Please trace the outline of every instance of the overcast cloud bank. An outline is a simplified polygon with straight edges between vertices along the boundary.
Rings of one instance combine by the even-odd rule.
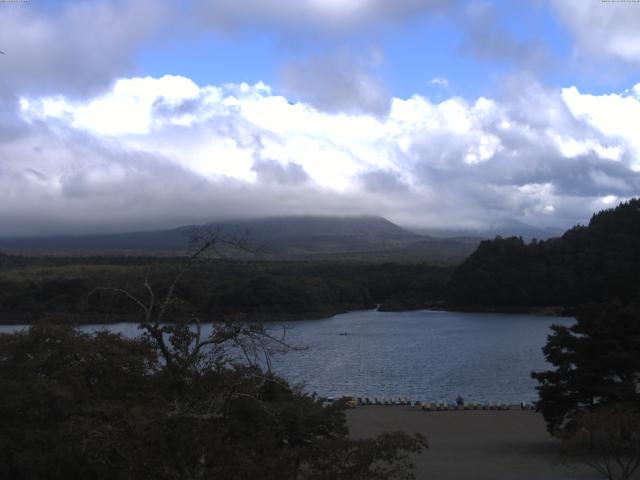
[[[0,221],[15,226],[13,234],[66,229],[108,230],[159,226],[226,217],[305,213],[354,214],[380,214],[405,225],[479,228],[512,218],[536,225],[569,225],[640,191],[640,141],[632,125],[640,124],[640,84],[622,94],[595,96],[581,93],[578,89],[549,90],[536,83],[514,79],[501,100],[482,98],[471,101],[456,97],[437,103],[418,95],[406,99],[392,98],[388,115],[331,113],[274,94],[267,84],[200,86],[181,76],[119,79],[107,93],[77,101],[64,96],[22,97],[8,104],[14,108],[13,120],[4,119],[20,132],[0,140],[3,159],[0,180],[6,199],[0,209]]]
[[[193,1],[184,3],[161,0],[65,2],[49,9],[8,3],[0,12],[0,79],[0,187],[4,195],[0,208],[0,235],[108,231],[163,227],[230,217],[291,214],[379,214],[404,225],[439,228],[484,228],[513,219],[539,226],[568,226],[587,220],[593,212],[640,193],[640,83],[622,92],[593,95],[574,86],[550,87],[531,77],[548,66],[551,53],[543,41],[514,38],[496,9],[481,1],[431,0],[309,0]],[[136,55],[148,44],[158,45],[205,32],[239,35],[251,27],[314,38],[324,35],[337,39],[383,25],[392,27],[426,16],[455,15],[462,31],[459,50],[482,61],[512,65],[513,71],[500,79],[494,97],[459,97],[444,74],[430,81],[442,88],[437,101],[424,94],[395,98],[378,75],[378,62],[384,62],[385,51],[368,44],[364,52],[346,48],[313,50],[290,58],[276,69],[281,73],[281,85],[245,84],[199,85],[186,76],[137,77]],[[573,61],[603,70],[637,68],[640,57],[640,8],[576,0],[551,0],[542,3],[551,9],[573,38]]]

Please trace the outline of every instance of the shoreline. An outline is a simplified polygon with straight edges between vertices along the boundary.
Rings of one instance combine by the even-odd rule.
[[[544,317],[573,317],[573,311],[564,307],[528,307],[524,308],[472,307],[462,307],[438,305],[423,306],[418,308],[398,310],[392,309],[385,309],[383,304],[368,308],[336,309],[322,311],[308,312],[303,314],[293,313],[242,313],[238,314],[222,313],[217,315],[220,320],[210,319],[202,319],[201,324],[215,323],[223,321],[225,317],[236,316],[241,320],[253,323],[265,323],[290,322],[327,319],[337,315],[366,311],[386,313],[396,313],[426,311],[473,313],[482,314],[486,313],[530,315]],[[22,314],[23,319],[13,320],[21,315],[11,315],[11,321],[0,316],[0,326],[12,326],[46,324],[69,325],[109,325],[126,323],[133,324],[141,323],[138,319],[129,318],[136,315],[129,315],[79,314],[49,313],[39,317],[35,314]]]
[[[131,324],[141,323],[140,319],[134,319],[135,314],[112,315],[98,314],[79,314],[49,313],[39,317],[34,314],[23,315],[22,320],[7,320],[0,315],[0,326],[32,325],[43,324],[72,325],[109,325],[126,323]],[[352,312],[375,311],[375,308],[364,308],[360,309],[340,309],[310,312],[302,314],[292,313],[247,313],[233,314],[229,313],[211,314],[215,319],[206,318],[201,320],[200,324],[207,324],[221,322],[227,317],[236,317],[240,320],[252,323],[274,323],[282,321],[295,321],[320,320]],[[17,315],[5,315],[13,318],[21,316]],[[162,324],[171,324],[171,321],[167,321]],[[47,320],[42,320],[43,316]]]
[[[546,317],[573,317],[577,307],[553,306],[531,306],[525,307],[473,306],[434,305],[424,308],[428,310],[468,313],[476,313],[519,314]]]

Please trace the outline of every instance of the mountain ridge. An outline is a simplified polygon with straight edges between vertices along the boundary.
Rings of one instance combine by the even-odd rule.
[[[265,245],[273,252],[284,253],[291,249],[301,251],[350,251],[401,248],[412,242],[428,238],[406,230],[381,216],[285,216],[229,220],[208,223],[207,226],[218,226],[228,233],[246,232],[249,238],[258,244]],[[0,248],[34,250],[181,250],[189,248],[189,232],[200,225],[186,225],[175,228],[104,234],[70,235],[61,235],[34,237],[12,237],[0,238]]]

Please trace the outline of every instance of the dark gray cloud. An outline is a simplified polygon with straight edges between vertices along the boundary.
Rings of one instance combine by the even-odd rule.
[[[15,139],[26,133],[27,127],[25,123],[18,117],[19,99],[8,88],[4,89],[1,84],[2,80],[0,80],[0,147],[3,142]]]
[[[312,57],[302,60],[294,61],[285,66],[281,75],[284,88],[289,94],[310,104],[320,110],[333,113],[342,112],[354,114],[367,113],[382,115],[388,113],[391,102],[390,96],[380,79],[376,77],[374,70],[366,59],[359,58],[344,51],[339,51],[333,54]]]
[[[637,2],[614,2],[574,0],[551,0],[550,2],[558,18],[569,30],[575,38],[574,53],[580,62],[588,61],[587,65],[601,65],[603,61],[628,67],[637,67],[640,63],[640,9]]]
[[[463,32],[463,41],[459,48],[461,52],[484,61],[506,63],[531,71],[538,71],[550,66],[552,62],[551,53],[542,40],[537,38],[523,39],[516,37],[513,33],[503,26],[496,7],[491,3],[484,1],[472,1],[461,16],[461,24]]]
[[[308,33],[342,34],[361,29],[368,29],[421,15],[445,11],[456,4],[458,0],[304,0],[294,2],[287,0],[246,0],[242,1],[230,0],[193,0],[194,16],[205,26],[225,31],[258,27],[262,29],[271,27],[289,32]]]
[[[183,100],[177,103],[173,102],[169,102],[166,98],[162,97],[153,102],[152,111],[154,117],[168,118],[185,115],[196,115],[202,106],[202,102],[201,98],[196,98]]]
[[[407,193],[410,187],[404,182],[398,173],[386,170],[371,170],[360,175],[359,179],[363,186],[366,190],[375,193],[390,195],[401,193]]]
[[[131,71],[137,48],[161,31],[166,36],[171,29],[170,4],[165,0],[117,0],[112,2],[102,1],[67,2],[52,9],[40,10],[37,2],[2,4],[0,10],[0,44],[5,53],[0,60],[1,81],[7,87],[20,92],[83,94],[108,86],[115,77]]]
[[[302,166],[294,162],[290,162],[283,165],[278,161],[266,159],[256,159],[253,164],[252,171],[256,173],[257,181],[261,184],[290,185],[301,185],[311,180],[309,176]]]
[[[0,46],[5,53],[0,60],[1,87],[24,93],[44,93],[83,96],[107,87],[117,78],[134,72],[136,56],[141,47],[162,44],[179,35],[184,39],[207,30],[221,32],[249,27],[272,28],[285,37],[294,29],[312,40],[320,32],[342,31],[346,33],[399,19],[446,10],[456,0],[401,0],[390,2],[379,0],[304,0],[297,2],[286,0],[215,0],[194,0],[187,2],[175,2],[168,0],[90,0],[84,1],[62,0],[53,7],[33,2],[3,4],[0,10]]]

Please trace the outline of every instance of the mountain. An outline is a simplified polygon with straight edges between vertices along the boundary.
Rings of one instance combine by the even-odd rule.
[[[509,306],[525,307],[530,306],[573,306],[588,302],[599,302],[617,299],[628,301],[640,298],[640,283],[637,279],[640,268],[640,199],[633,199],[614,208],[594,214],[587,226],[576,226],[564,233],[561,237],[527,243],[521,238],[498,238],[481,242],[476,251],[455,270],[447,286],[448,301],[452,304],[462,306],[504,307]]]
[[[301,216],[299,217],[276,217],[257,219],[224,221],[211,225],[220,226],[226,233],[246,232],[255,244],[263,246],[268,253],[363,251],[397,249],[421,238],[418,234],[404,230],[393,223],[381,217],[347,217]],[[9,238],[0,238],[0,248],[16,250],[39,250],[43,251],[62,250],[107,251],[112,250],[145,251],[164,251],[183,250],[188,248],[188,234],[195,227],[186,226],[173,229],[113,234]]]

